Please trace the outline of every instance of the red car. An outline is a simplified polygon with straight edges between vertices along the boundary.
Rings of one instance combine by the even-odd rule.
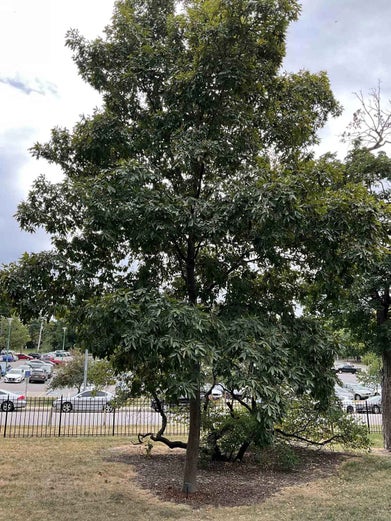
[[[27,354],[23,353],[16,353],[15,355],[19,360],[24,359],[30,360],[34,358],[33,357]]]

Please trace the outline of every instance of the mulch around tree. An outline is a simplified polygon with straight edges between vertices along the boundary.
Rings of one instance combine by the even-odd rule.
[[[170,450],[165,447],[154,447],[150,455],[146,455],[145,448],[130,445],[116,448],[112,455],[112,459],[131,465],[136,474],[136,483],[142,488],[157,496],[160,500],[190,505],[193,509],[208,506],[224,506],[228,507],[250,505],[261,503],[284,488],[295,485],[305,485],[321,478],[325,478],[335,473],[338,467],[348,456],[343,453],[309,449],[301,447],[294,449],[299,461],[293,470],[282,470],[270,463],[262,464],[249,457],[242,462],[229,463],[219,462],[211,462],[200,467],[198,475],[198,491],[192,494],[182,492],[182,484],[185,455],[183,450]]]

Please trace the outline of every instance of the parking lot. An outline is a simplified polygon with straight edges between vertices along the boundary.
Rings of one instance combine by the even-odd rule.
[[[45,396],[48,392],[48,388],[50,381],[43,383],[31,383],[26,381],[19,383],[6,383],[3,378],[1,378],[0,387],[4,389],[9,390],[12,392],[17,392],[24,393],[30,396]],[[349,383],[358,383],[356,374],[347,373],[338,374],[338,377],[341,381],[343,385]],[[17,367],[25,364],[26,360],[18,360],[10,363],[11,367]],[[49,395],[54,396],[61,394],[65,394],[63,389],[61,392],[57,391],[56,392],[52,391]],[[67,392],[75,389],[71,390],[66,390]]]
[[[50,383],[50,379],[45,383],[30,383],[26,378],[23,382],[17,383],[10,383],[4,382],[4,378],[2,376],[0,383],[0,388],[12,392],[17,393],[21,393],[27,396],[54,396],[75,391],[75,389],[65,389],[53,391],[47,391]],[[25,365],[26,360],[18,360],[10,363],[11,367],[17,367],[21,365]]]
[[[59,389],[54,391],[49,389],[50,379],[45,383],[32,383],[27,380],[17,383],[6,383],[2,377],[0,388],[9,392],[23,394],[28,400],[27,408],[16,410],[6,416],[4,409],[0,414],[0,430],[5,435],[4,425],[7,424],[8,436],[11,428],[21,433],[26,432],[32,435],[32,429],[40,433],[35,435],[66,435],[85,435],[90,431],[113,434],[115,432],[124,433],[124,428],[131,435],[150,427],[153,429],[160,424],[161,419],[159,413],[151,409],[150,400],[132,400],[130,405],[117,408],[115,412],[102,410],[98,411],[73,411],[67,414],[65,410],[59,412],[52,405],[56,398],[64,399],[77,393],[77,389]],[[364,406],[359,412],[357,405],[361,402],[353,401],[348,402],[349,411],[357,422],[366,424],[370,432],[382,432],[382,415],[373,413]],[[349,373],[337,374],[341,386],[358,383],[356,375]],[[25,359],[10,363],[13,368],[25,363]],[[186,423],[184,414],[179,420],[181,430]],[[174,428],[176,420],[173,416],[170,420]]]

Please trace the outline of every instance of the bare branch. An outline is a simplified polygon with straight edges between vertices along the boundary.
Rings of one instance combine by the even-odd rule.
[[[391,109],[384,109],[382,105],[381,90],[379,80],[377,88],[370,89],[368,98],[366,99],[361,91],[354,94],[359,101],[360,107],[353,115],[353,121],[348,125],[347,129],[342,135],[342,140],[345,142],[357,143],[371,151],[381,148],[391,143]],[[387,101],[391,105],[391,99]]]

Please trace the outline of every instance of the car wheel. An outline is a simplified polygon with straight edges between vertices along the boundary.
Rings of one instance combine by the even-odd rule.
[[[112,404],[108,403],[104,405],[103,410],[105,412],[113,412],[114,410],[114,408]]]
[[[9,401],[4,401],[1,406],[1,410],[6,412],[6,411],[10,412],[14,410],[14,406],[13,402]]]
[[[67,413],[72,411],[73,407],[71,403],[69,402],[64,402],[62,405],[62,411]]]
[[[347,410],[346,408],[347,413],[349,413],[349,414],[354,412],[354,409],[352,405],[347,406]]]
[[[361,400],[362,399],[361,395],[357,394],[355,394],[354,397],[355,400]]]
[[[381,410],[380,412],[380,407],[378,405],[374,405],[372,409],[372,412],[375,414],[380,414]]]

